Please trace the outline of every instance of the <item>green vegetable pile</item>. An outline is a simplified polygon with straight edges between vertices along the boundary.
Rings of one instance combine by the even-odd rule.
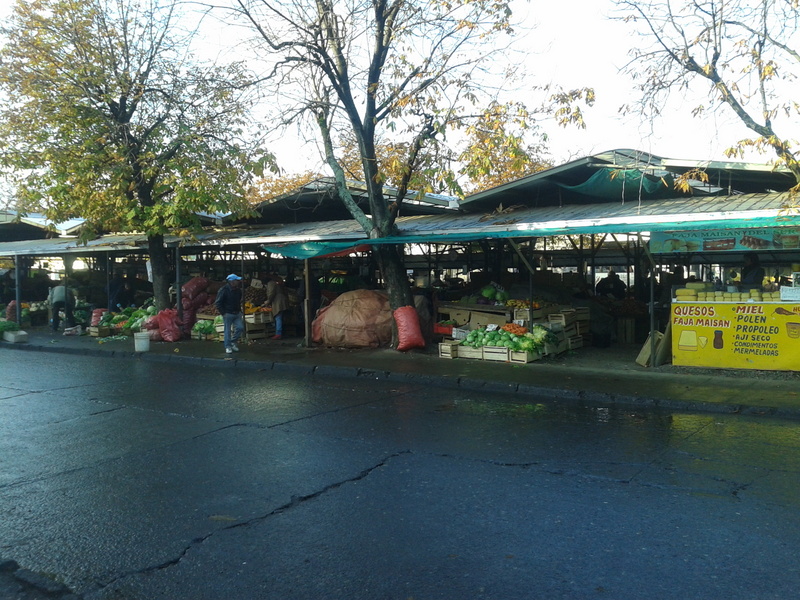
[[[462,341],[460,345],[480,348],[485,346],[504,347],[516,352],[543,352],[545,344],[556,344],[558,340],[551,330],[541,325],[535,324],[529,333],[518,335],[499,329],[489,331],[485,328],[480,328],[469,332],[466,339]]]
[[[119,341],[128,340],[130,337],[123,335],[114,335],[100,338],[96,341],[101,344],[114,341]]]
[[[108,312],[100,319],[99,326],[103,326],[114,327],[123,322],[123,329],[129,329],[133,332],[141,331],[142,325],[147,318],[158,313],[153,305],[149,307],[137,309],[136,308],[128,307],[117,313]]]
[[[19,326],[15,321],[10,321],[0,320],[0,334],[4,332],[10,332],[19,330]]]
[[[198,320],[192,328],[192,331],[204,335],[212,335],[216,332],[214,322],[213,320],[202,319]]]

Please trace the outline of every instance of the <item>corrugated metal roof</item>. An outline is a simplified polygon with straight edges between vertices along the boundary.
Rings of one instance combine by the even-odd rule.
[[[302,242],[347,241],[362,243],[446,243],[479,239],[540,237],[551,235],[601,233],[633,233],[647,231],[676,231],[698,229],[726,229],[748,227],[797,226],[798,218],[785,210],[792,198],[789,193],[771,194],[753,194],[721,197],[683,198],[642,202],[587,204],[556,207],[522,208],[486,214],[432,215],[399,218],[397,224],[401,237],[365,241],[366,235],[354,220],[260,226],[255,228],[225,229],[201,233],[190,239],[174,237],[165,237],[166,245],[189,248],[266,245]],[[141,251],[147,248],[146,238],[141,234],[102,236],[83,245],[75,238],[0,243],[0,256],[78,254],[102,251]]]
[[[12,224],[18,222],[27,224],[44,230],[55,231],[60,235],[74,235],[84,223],[84,219],[72,219],[57,223],[54,222],[39,213],[30,213],[20,216],[19,212],[12,210],[0,211],[0,224]]]

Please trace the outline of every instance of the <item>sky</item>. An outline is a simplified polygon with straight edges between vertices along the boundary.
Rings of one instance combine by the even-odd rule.
[[[646,123],[634,116],[621,117],[619,113],[620,106],[637,101],[637,93],[629,76],[619,71],[628,61],[627,54],[631,44],[637,41],[626,24],[609,19],[614,4],[609,0],[561,0],[557,2],[520,2],[517,10],[529,10],[523,22],[536,24],[529,46],[542,53],[533,55],[536,62],[535,73],[544,80],[559,84],[566,88],[593,87],[598,97],[595,106],[585,111],[586,130],[564,129],[551,124],[547,126],[551,151],[558,162],[610,149],[631,148],[670,158],[726,160],[724,150],[751,133],[726,110],[700,119],[691,116],[691,109],[702,101],[702,95],[691,97],[673,96],[668,112],[656,122]],[[764,157],[757,162],[766,162],[771,157]]]
[[[550,151],[556,164],[602,151],[619,148],[633,148],[669,158],[725,160],[724,150],[751,133],[726,110],[700,119],[693,117],[690,110],[702,100],[702,95],[691,98],[673,97],[668,111],[655,123],[646,123],[634,116],[621,117],[618,112],[620,105],[636,101],[636,92],[629,77],[618,70],[626,63],[629,46],[637,40],[624,24],[608,18],[613,8],[613,0],[514,0],[515,12],[528,32],[524,43],[530,52],[527,66],[536,84],[551,83],[565,88],[594,87],[597,99],[594,107],[585,110],[586,129],[562,128],[549,121],[542,123],[548,135]],[[309,161],[286,156],[280,149],[277,153],[280,165],[290,171],[293,163],[306,167]],[[11,12],[12,0],[0,0],[0,20]],[[746,157],[750,162],[768,162],[772,156],[757,155]],[[282,139],[281,149],[286,148],[287,139]],[[219,36],[228,42],[229,36]]]

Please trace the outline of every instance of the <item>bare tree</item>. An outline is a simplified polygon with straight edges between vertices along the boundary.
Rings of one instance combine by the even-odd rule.
[[[284,120],[312,115],[328,165],[336,177],[339,193],[350,212],[370,238],[384,238],[397,234],[396,219],[415,174],[433,153],[424,151],[429,144],[484,113],[480,108],[489,104],[504,79],[502,53],[512,33],[509,3],[484,0],[232,0],[234,12],[248,23],[260,39],[260,56],[271,65],[266,76],[279,98],[291,105],[284,109]],[[393,308],[411,304],[410,291],[402,260],[402,247],[381,245],[374,250]],[[369,197],[369,210],[363,210],[354,202],[346,186],[345,157],[335,141],[353,139]],[[380,143],[391,135],[402,144],[402,161],[394,160],[391,174],[386,163],[381,167]],[[390,175],[400,193],[390,203],[384,195],[383,184]],[[440,170],[440,177],[453,177],[453,170]]]
[[[796,79],[800,65],[798,22],[800,11],[798,0],[616,0],[616,4],[623,12],[622,17],[644,38],[644,45],[631,51],[632,59],[625,69],[634,77],[642,94],[641,108],[646,116],[657,115],[663,108],[667,97],[673,92],[706,87],[710,104],[697,106],[693,112],[699,118],[707,111],[722,105],[729,107],[740,121],[758,136],[740,140],[727,150],[728,156],[742,156],[748,148],[771,151],[777,156],[776,163],[788,167],[800,187],[800,161],[792,137],[800,108],[797,97]]]

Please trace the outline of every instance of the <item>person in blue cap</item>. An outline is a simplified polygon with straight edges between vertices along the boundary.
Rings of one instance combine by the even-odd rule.
[[[227,354],[239,351],[237,343],[243,332],[242,296],[241,283],[242,278],[234,274],[229,274],[226,279],[226,284],[219,291],[216,297],[215,306],[223,318],[224,328],[224,347]]]

